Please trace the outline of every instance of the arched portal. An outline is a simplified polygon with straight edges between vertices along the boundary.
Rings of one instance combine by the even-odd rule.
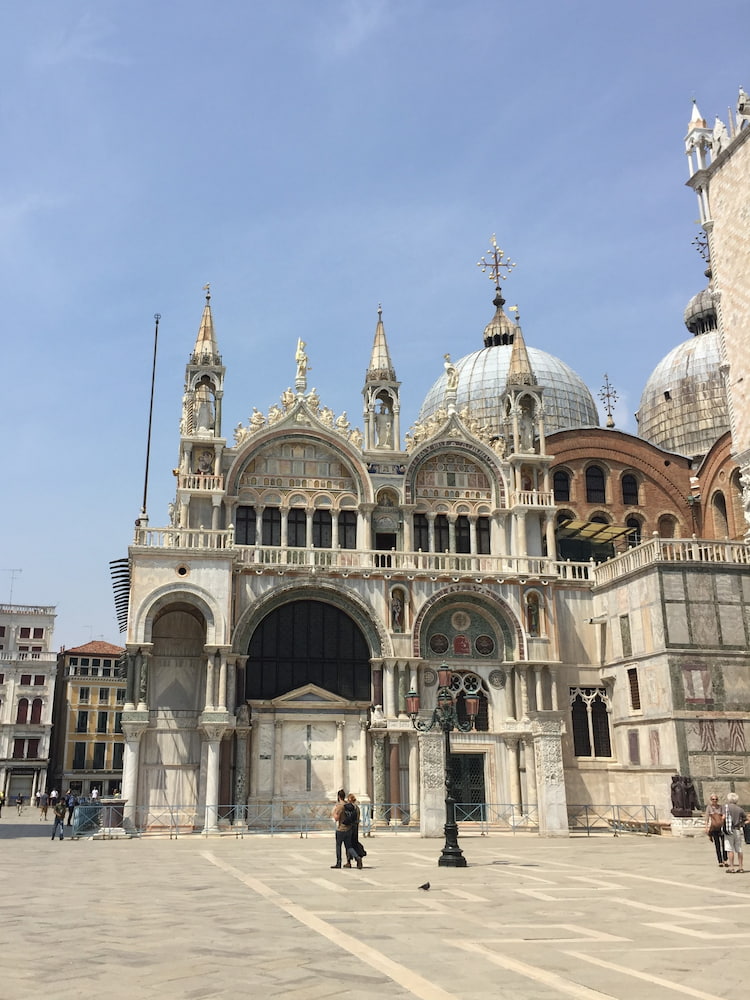
[[[366,640],[359,626],[344,610],[326,602],[306,599],[291,601],[275,608],[265,617],[253,634],[249,644],[246,677],[246,697],[251,700],[276,698],[309,684],[349,701],[370,701],[370,654]]]

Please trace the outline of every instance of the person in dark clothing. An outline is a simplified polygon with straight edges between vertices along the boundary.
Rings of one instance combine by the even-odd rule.
[[[346,820],[345,807],[347,805],[345,789],[340,789],[337,794],[337,801],[333,810],[332,817],[336,825],[336,862],[331,868],[342,868],[342,844],[345,851],[347,863],[350,868],[352,858],[357,862],[357,868],[363,867],[361,859],[352,846],[351,839],[351,822]]]
[[[67,808],[67,826],[71,826],[72,824],[73,813],[78,801],[77,797],[70,788],[65,796],[64,803]]]
[[[358,806],[356,796],[350,792],[346,799],[355,806],[356,812],[356,820],[351,827],[351,840],[352,846],[358,857],[358,867],[362,867],[361,860],[368,854],[359,840],[359,829],[361,817],[360,807]],[[351,867],[350,859],[345,866]]]
[[[59,840],[64,840],[64,823],[67,806],[64,799],[61,799],[54,804],[54,821],[52,835],[51,839],[54,841],[56,833],[59,829]]]

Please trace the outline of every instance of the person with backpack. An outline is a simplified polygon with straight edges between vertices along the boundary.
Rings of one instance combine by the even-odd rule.
[[[331,868],[338,869],[342,868],[342,845],[344,846],[348,868],[351,867],[351,860],[355,860],[359,869],[363,867],[362,860],[352,846],[352,826],[356,822],[357,812],[356,806],[347,800],[345,789],[340,789],[337,794],[337,801],[333,810],[332,816],[336,826],[336,862]]]

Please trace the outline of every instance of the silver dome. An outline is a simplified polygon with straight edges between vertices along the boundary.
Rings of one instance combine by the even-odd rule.
[[[567,365],[557,358],[538,349],[527,347],[528,355],[539,387],[543,388],[546,435],[564,429],[599,425],[598,411],[592,396],[582,379]],[[500,412],[499,401],[506,388],[512,349],[512,344],[497,344],[467,355],[454,363],[459,375],[456,406],[459,412],[468,407],[471,416],[490,428],[493,434],[502,434],[502,417]],[[425,397],[418,418],[420,422],[428,419],[445,404],[446,376],[444,372],[435,382]]]
[[[638,415],[638,435],[663,449],[682,454],[692,458],[705,455],[718,438],[729,429],[728,407],[720,367],[719,334],[714,330],[696,336],[674,348],[655,368],[642,393]]]

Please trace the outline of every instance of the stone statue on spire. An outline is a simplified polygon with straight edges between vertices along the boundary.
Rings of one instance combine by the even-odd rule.
[[[295,359],[297,367],[295,385],[298,393],[305,393],[307,382],[308,358],[305,351],[306,343],[299,337],[295,355]]]

